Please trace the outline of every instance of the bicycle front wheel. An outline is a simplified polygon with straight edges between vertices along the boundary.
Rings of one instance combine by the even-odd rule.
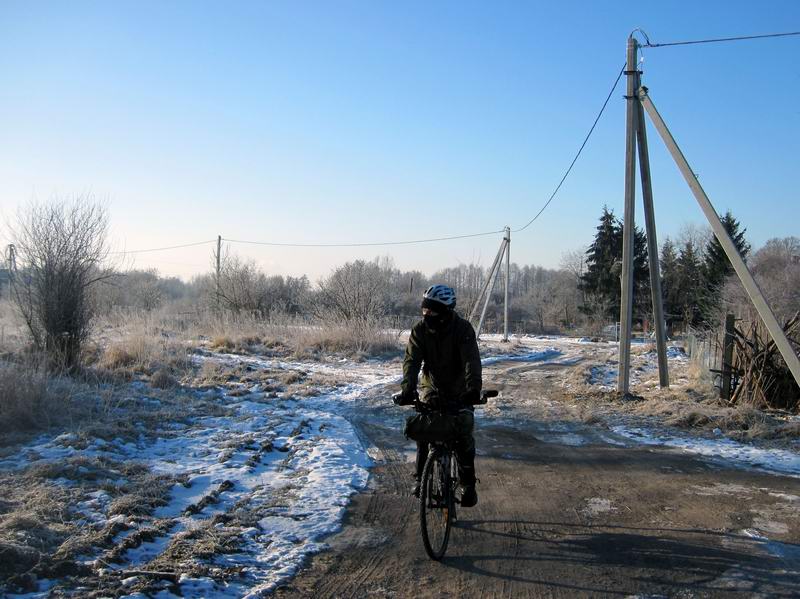
[[[426,552],[431,559],[439,560],[443,557],[448,544],[453,513],[453,496],[451,491],[448,458],[439,451],[434,451],[429,454],[423,471],[420,498],[420,522],[422,539]]]

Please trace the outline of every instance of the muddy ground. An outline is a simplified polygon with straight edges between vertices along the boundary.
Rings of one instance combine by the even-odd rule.
[[[427,559],[420,540],[417,503],[409,496],[412,448],[398,431],[403,415],[400,409],[388,406],[385,393],[361,399],[351,415],[376,463],[367,489],[352,500],[341,531],[327,539],[330,549],[313,557],[294,579],[275,593],[279,597],[795,597],[800,594],[800,478],[737,468],[664,447],[641,446],[620,442],[602,423],[582,424],[574,418],[575,408],[563,399],[564,365],[499,363],[485,370],[485,387],[502,388],[501,402],[477,416],[479,505],[461,510],[446,557],[439,563]]]

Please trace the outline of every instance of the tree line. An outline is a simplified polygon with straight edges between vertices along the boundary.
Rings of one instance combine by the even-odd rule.
[[[5,269],[6,292],[12,296],[26,324],[35,348],[55,356],[65,367],[75,366],[94,317],[117,310],[209,311],[267,319],[279,317],[308,318],[331,322],[387,324],[406,327],[419,316],[422,290],[434,283],[445,283],[457,289],[459,311],[469,314],[490,268],[474,263],[443,268],[431,275],[398,269],[389,257],[352,261],[333,269],[329,275],[313,283],[306,276],[294,277],[266,273],[258,264],[224,249],[216,270],[216,255],[209,262],[209,271],[188,281],[160,276],[156,270],[124,270],[108,261],[108,212],[104,205],[83,201],[34,205],[20,215],[13,231],[15,261]],[[512,263],[508,274],[511,332],[550,333],[577,331],[594,334],[619,318],[623,222],[604,206],[590,247],[565,253],[558,269]],[[692,327],[714,327],[723,309],[747,313],[749,304],[718,241],[705,231],[690,227],[675,240],[666,238],[660,249],[660,267],[667,326],[673,332]],[[773,239],[751,257],[751,247],[738,220],[728,211],[721,220],[781,318],[800,308],[800,242],[797,238]],[[652,320],[646,235],[637,228],[634,237],[634,318],[643,328]],[[487,329],[501,326],[506,272],[503,268],[488,303]]]
[[[725,286],[734,271],[719,241],[707,233],[701,236],[686,234],[678,243],[667,237],[660,250],[659,262],[664,310],[668,328],[703,327],[715,326],[719,320]],[[614,318],[620,313],[623,222],[605,206],[594,239],[586,252],[586,272],[581,275],[579,285],[584,294],[583,312],[590,317]],[[641,322],[652,321],[652,308],[646,234],[636,226],[634,237],[634,318]],[[746,230],[728,210],[721,218],[722,223],[745,262],[750,257],[751,247],[745,237]]]

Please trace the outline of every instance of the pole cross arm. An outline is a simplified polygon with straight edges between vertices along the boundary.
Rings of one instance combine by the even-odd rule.
[[[800,362],[786,335],[769,306],[761,290],[723,225],[716,211],[679,147],[649,96],[647,87],[640,87],[638,95],[641,102],[672,156],[711,226],[714,233],[724,250],[734,269],[791,372],[796,382],[800,387]]]

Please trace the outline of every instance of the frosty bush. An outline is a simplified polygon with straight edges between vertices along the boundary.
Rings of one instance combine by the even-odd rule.
[[[12,274],[12,294],[36,348],[46,353],[53,365],[73,369],[79,361],[82,344],[87,338],[93,311],[90,290],[99,281],[107,277],[101,268],[107,256],[108,213],[106,207],[84,198],[73,201],[30,205],[19,213],[13,232],[17,261],[16,269]]]

